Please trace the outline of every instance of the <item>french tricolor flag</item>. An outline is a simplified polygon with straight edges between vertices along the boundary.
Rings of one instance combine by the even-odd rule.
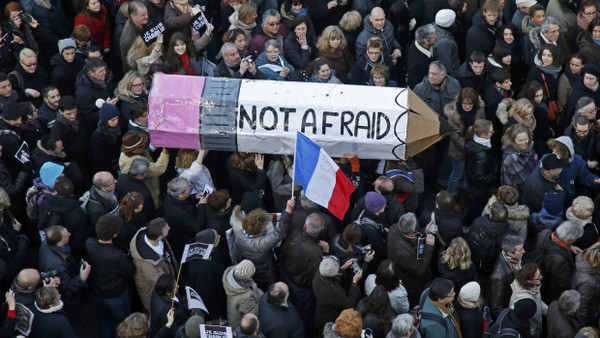
[[[294,167],[294,179],[302,185],[306,197],[312,201],[326,208],[335,216],[340,219],[343,219],[345,214],[348,209],[350,196],[355,189],[353,185],[334,161],[323,149],[304,135],[299,132],[297,134]]]

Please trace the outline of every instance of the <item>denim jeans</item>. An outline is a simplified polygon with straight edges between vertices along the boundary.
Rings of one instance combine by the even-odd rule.
[[[452,169],[448,180],[448,184],[447,191],[456,197],[459,192],[459,183],[464,177],[465,163],[467,162],[464,160],[455,160],[450,158]]]
[[[110,338],[115,337],[115,328],[120,323],[130,314],[131,303],[129,291],[125,290],[120,296],[107,299],[97,297],[91,294],[90,297],[95,305],[98,322],[100,337],[105,338]]]

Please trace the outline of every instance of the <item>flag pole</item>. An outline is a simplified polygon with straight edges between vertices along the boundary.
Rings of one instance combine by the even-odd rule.
[[[296,168],[295,167],[296,161],[297,141],[298,137],[298,133],[297,131],[294,148],[293,168],[292,180],[291,191],[291,198],[294,198],[294,194],[295,176],[295,172]]]
[[[176,281],[176,285],[180,284],[179,283],[179,281],[181,270],[183,263],[180,262],[179,267],[178,273]],[[175,301],[173,298],[171,305],[171,309],[173,309],[174,305],[174,301]],[[183,257],[182,258],[183,260]]]

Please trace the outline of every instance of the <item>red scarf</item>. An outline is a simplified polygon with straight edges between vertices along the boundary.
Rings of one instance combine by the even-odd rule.
[[[570,245],[562,241],[557,237],[555,232],[554,231],[551,235],[551,238],[553,242],[566,249],[570,251]]]
[[[183,66],[184,74],[182,75],[195,75],[194,69],[192,65],[189,60],[187,53],[183,53],[182,55],[178,55],[178,56],[181,61]]]

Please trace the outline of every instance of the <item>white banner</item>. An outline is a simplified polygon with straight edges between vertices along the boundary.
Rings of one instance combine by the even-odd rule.
[[[254,152],[276,154],[293,154],[296,131],[302,132],[326,151],[331,157],[341,157],[346,153],[358,154],[359,158],[384,159],[405,158],[408,117],[408,90],[404,88],[388,88],[364,86],[336,85],[312,83],[308,87],[306,83],[244,80],[241,85],[237,106],[237,150],[244,152]]]

